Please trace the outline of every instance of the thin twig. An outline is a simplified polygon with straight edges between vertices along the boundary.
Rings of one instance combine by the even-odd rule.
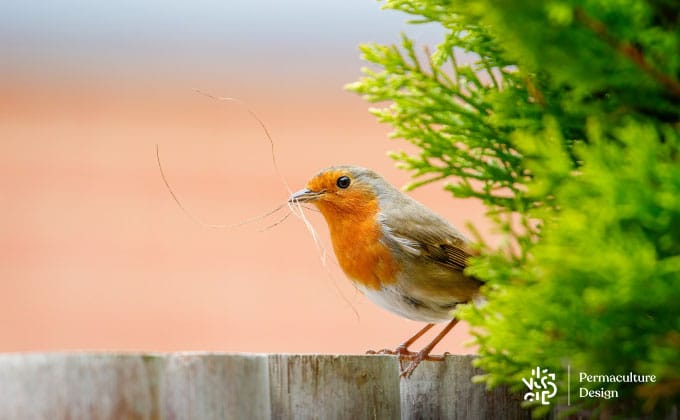
[[[196,223],[204,227],[220,229],[229,229],[238,227],[257,221],[261,220],[272,215],[285,207],[287,203],[282,204],[267,213],[257,216],[232,224],[215,224],[207,223],[197,217],[187,210],[176,195],[170,185],[164,172],[160,157],[159,146],[157,143],[155,147],[157,164],[160,172],[161,177],[168,191],[175,202],[186,215]]]
[[[590,16],[581,8],[574,8],[574,19],[593,32],[605,42],[636,65],[645,73],[670,90],[673,96],[680,97],[680,82],[667,75],[651,65],[646,59],[642,51],[629,43],[620,41],[611,34],[604,23]]]

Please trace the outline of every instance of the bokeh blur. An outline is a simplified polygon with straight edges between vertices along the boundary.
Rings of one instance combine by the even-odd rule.
[[[437,27],[405,24],[409,16],[380,10],[380,4],[371,0],[293,1],[282,2],[231,0],[178,1],[115,1],[56,0],[49,2],[3,2],[0,9],[0,351],[109,350],[361,353],[370,348],[394,347],[422,326],[379,309],[354,290],[336,264],[324,222],[317,212],[307,212],[328,254],[325,264],[306,227],[294,216],[269,229],[286,210],[261,221],[229,230],[201,227],[181,211],[162,183],[153,145],[158,144],[167,179],[188,211],[207,223],[232,224],[267,212],[284,202],[289,192],[273,165],[269,144],[260,126],[242,105],[214,100],[195,91],[239,98],[258,114],[273,137],[280,173],[293,191],[324,166],[348,162],[371,167],[400,187],[409,181],[409,174],[395,169],[388,150],[411,150],[405,142],[388,138],[389,127],[381,125],[367,112],[369,105],[342,87],[360,76],[359,42],[398,43],[400,30],[429,45],[437,42]],[[453,199],[436,184],[411,193],[468,233],[467,221],[488,233],[481,204]],[[455,329],[438,350],[468,353],[466,326]]]

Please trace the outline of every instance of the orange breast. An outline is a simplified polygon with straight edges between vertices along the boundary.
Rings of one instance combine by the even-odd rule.
[[[325,218],[329,227],[335,253],[341,268],[350,279],[368,288],[376,290],[380,289],[382,285],[396,282],[395,275],[398,270],[398,264],[394,259],[388,247],[380,242],[382,235],[376,217],[379,211],[377,200],[371,200],[366,197],[353,197],[356,205],[346,206],[347,202],[342,206],[337,206],[332,203],[322,202],[315,203]]]

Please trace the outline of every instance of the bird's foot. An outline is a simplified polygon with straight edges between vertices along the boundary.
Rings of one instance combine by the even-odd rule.
[[[428,324],[412,337],[394,350],[385,349],[378,351],[368,351],[367,354],[386,354],[397,355],[400,363],[400,376],[403,378],[409,378],[413,372],[420,363],[425,360],[432,361],[443,361],[449,353],[447,352],[442,355],[430,355],[430,353],[439,342],[456,324],[458,320],[454,318],[443,329],[428,345],[418,352],[412,352],[408,350],[408,347],[430,329],[435,325],[432,323]],[[404,369],[404,362],[408,361],[409,363]]]
[[[380,354],[395,355],[399,356],[400,360],[404,358],[410,358],[415,356],[418,354],[415,352],[409,351],[407,347],[403,345],[399,345],[395,350],[387,349],[383,349],[376,351],[372,350],[368,350],[365,354]]]
[[[399,358],[401,371],[400,372],[400,377],[405,378],[409,378],[420,363],[425,360],[430,361],[444,361],[445,359],[450,353],[446,352],[442,355],[430,355],[431,348],[426,348],[416,353],[410,352],[413,354],[409,356],[402,356]],[[408,365],[404,369],[403,363],[401,363],[405,361],[409,361]]]

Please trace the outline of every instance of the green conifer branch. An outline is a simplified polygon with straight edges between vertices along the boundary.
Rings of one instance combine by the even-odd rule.
[[[633,63],[643,71],[669,90],[674,97],[680,99],[680,82],[669,75],[664,73],[651,65],[647,60],[641,50],[630,43],[621,41],[615,38],[609,31],[604,23],[591,16],[582,8],[576,7],[574,10],[574,19],[596,34],[601,39]]]
[[[622,368],[658,377],[657,383],[605,385],[620,392],[619,400],[572,399],[572,412],[646,414],[668,413],[667,407],[680,397],[680,305],[680,105],[677,86],[680,73],[680,23],[674,3],[663,0],[548,0],[541,2],[526,0],[388,0],[383,6],[412,14],[414,22],[438,24],[446,31],[440,44],[422,54],[412,40],[403,35],[400,46],[362,45],[362,56],[373,66],[363,70],[363,78],[347,87],[377,105],[371,112],[393,128],[392,137],[408,140],[420,149],[417,153],[394,152],[391,156],[416,177],[409,189],[446,179],[445,188],[456,196],[481,199],[488,207],[488,215],[504,238],[497,247],[479,240],[480,256],[471,260],[467,272],[485,281],[486,305],[461,307],[457,315],[472,325],[480,356],[476,363],[486,372],[476,379],[490,387],[505,383],[520,391],[523,379],[538,365],[557,373],[559,392],[554,402],[564,403],[568,392],[565,368],[603,373],[616,373]],[[536,406],[534,415],[546,414],[546,407]],[[579,393],[576,380],[569,392]]]

